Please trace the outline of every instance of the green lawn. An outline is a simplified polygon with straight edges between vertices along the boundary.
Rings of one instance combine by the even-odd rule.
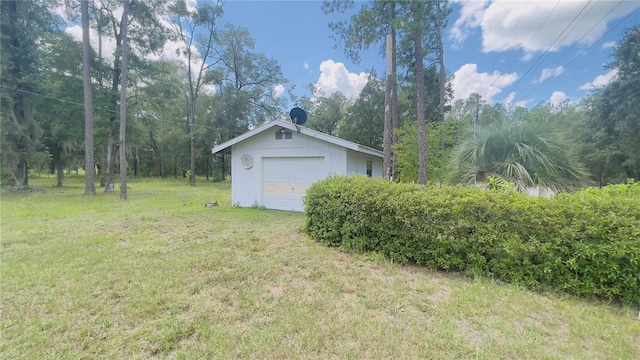
[[[640,349],[640,324],[638,310],[551,294],[537,294],[511,285],[393,264],[375,255],[359,256],[312,243],[301,231],[304,214],[230,207],[230,185],[200,182],[197,187],[189,187],[184,179],[168,180],[130,179],[129,201],[120,201],[118,193],[84,198],[82,178],[66,179],[64,188],[55,188],[55,178],[33,179],[32,184],[46,190],[25,195],[1,193],[0,298],[0,359],[138,358],[219,359],[349,359],[354,358],[375,359],[425,358],[436,359],[637,359]],[[218,200],[220,207],[204,208],[205,202]]]

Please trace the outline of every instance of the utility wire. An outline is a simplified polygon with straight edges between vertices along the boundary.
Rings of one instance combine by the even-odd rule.
[[[519,25],[520,22],[524,14],[527,10],[529,5],[528,1],[526,4],[525,2],[525,7],[524,11],[521,12],[519,17],[506,42],[504,44],[508,46],[510,41]],[[490,67],[490,69],[493,69],[497,63],[500,58],[500,53],[499,51],[493,63]],[[511,66],[507,72],[511,69],[511,68]]]
[[[25,90],[18,89],[12,88],[2,84],[0,84],[0,87],[10,90],[24,93],[44,98],[61,102],[80,106],[84,107],[84,104],[68,100],[53,97]],[[110,110],[112,109],[100,108],[95,108],[94,106],[94,109],[101,110],[107,112],[115,113],[119,113],[118,111]]]
[[[10,90],[25,93],[27,94],[44,98],[61,102],[84,107],[84,104],[68,100],[53,97],[33,92],[25,90],[18,89],[12,88],[2,84],[0,84],[0,87]],[[244,131],[211,126],[207,125],[198,125],[199,127],[203,127],[210,130],[223,130],[227,131],[231,133],[238,133],[236,134],[244,133]],[[93,108],[95,109],[102,110],[107,112],[116,113],[120,112],[104,108]]]
[[[584,20],[597,6],[595,5],[590,8],[589,9],[575,25],[561,38],[559,42],[560,44],[577,28],[580,23],[580,21]],[[620,2],[618,2],[613,8],[613,9],[617,8],[620,4]],[[581,38],[582,39],[585,35],[589,33],[590,29],[589,31],[585,32]],[[574,42],[572,46],[576,46],[577,42]],[[598,22],[599,23],[602,19]]]
[[[530,39],[527,44],[524,48],[527,48],[529,45],[537,35],[541,29],[546,23],[549,18],[555,10],[559,4],[560,2],[561,1],[557,1],[553,9],[551,10],[542,23],[538,28],[534,34]],[[510,65],[506,73],[509,73],[518,59],[514,59],[514,60]]]
[[[594,25],[575,43],[573,45],[563,52],[563,54],[559,57],[552,63],[548,66],[553,66],[561,59],[572,49],[598,25],[612,12],[620,5],[622,4],[622,0],[613,8],[607,13]],[[629,14],[621,20],[619,22],[603,35],[603,37],[607,35],[617,28],[621,24],[633,15],[640,10],[640,7]],[[538,89],[551,78],[548,78],[539,83],[536,87],[532,89],[525,95],[520,95],[515,97],[514,100],[520,97],[525,98],[530,95]],[[563,66],[565,69],[579,58],[582,56],[579,54],[572,59]],[[588,50],[596,44],[595,42],[585,48],[584,52]]]
[[[508,94],[514,91],[517,87],[528,75],[545,56],[549,51],[566,31],[576,20],[580,15],[593,0],[589,0],[576,16],[572,20],[556,38],[552,43],[543,53],[529,68],[522,77],[520,77],[507,93]]]

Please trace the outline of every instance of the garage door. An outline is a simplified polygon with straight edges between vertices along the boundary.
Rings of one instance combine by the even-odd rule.
[[[300,211],[304,210],[302,198],[305,194],[307,189],[312,183],[325,178],[324,161],[324,157],[291,157],[287,158],[263,158],[263,203],[266,208],[273,209]]]

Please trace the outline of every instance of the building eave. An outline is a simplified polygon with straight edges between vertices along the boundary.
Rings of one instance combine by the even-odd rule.
[[[382,152],[362,145],[314,130],[288,122],[277,120],[273,120],[273,121],[263,124],[243,134],[212,148],[212,154],[225,154],[230,153],[233,145],[237,144],[263,132],[274,127],[278,127],[287,129],[327,142],[361,153],[376,157],[383,158]]]

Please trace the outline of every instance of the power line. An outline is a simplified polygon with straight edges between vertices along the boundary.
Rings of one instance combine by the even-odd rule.
[[[549,46],[543,53],[529,68],[522,77],[518,79],[515,83],[506,94],[510,94],[519,85],[545,56],[567,30],[576,20],[580,15],[593,0],[589,0],[585,5],[580,11],[571,21]]]
[[[577,28],[580,23],[580,21],[585,19],[597,6],[595,5],[590,8],[575,25],[560,39],[559,43],[562,44],[567,37]],[[617,8],[620,4],[621,3],[617,3],[614,7],[613,9]],[[585,33],[586,35],[590,31],[586,31],[588,32],[585,32],[581,38],[581,39],[584,38]],[[571,46],[575,46],[576,42]]]
[[[528,8],[529,4],[529,2],[525,3],[525,7],[524,11],[521,12],[519,17],[506,42],[504,44],[508,46],[509,43],[519,25],[521,20],[523,16],[526,12]],[[490,67],[490,69],[493,69],[497,63],[500,58],[500,53],[498,53],[493,63]],[[511,68],[511,66],[507,72],[511,69]]]
[[[68,100],[53,97],[25,90],[17,89],[1,84],[0,83],[0,87],[10,90],[25,93],[27,94],[44,98],[61,102],[84,107],[84,104]],[[218,127],[213,127],[208,125],[204,125],[200,124],[199,127],[206,128],[210,130],[223,130],[227,131],[231,133],[235,133],[239,134],[245,132],[242,130],[237,130]],[[102,110],[107,112],[116,113],[120,112],[104,108],[97,108],[98,110]]]
[[[554,65],[561,59],[583,39],[598,25],[612,12],[620,5],[623,3],[621,2],[617,2],[619,3],[608,12],[582,36],[582,37],[566,50],[564,51],[562,55],[549,65],[550,66]],[[603,35],[603,37],[607,35],[617,28],[621,24],[627,19],[640,10],[640,7],[629,14],[621,20],[619,22]],[[516,96],[516,98],[520,97],[525,98],[530,95],[538,89],[551,78],[549,78],[540,82],[538,86],[534,88],[524,95],[520,96]],[[580,58],[580,55],[577,55],[563,66],[565,69],[579,58]],[[584,50],[588,50],[595,45],[595,41]]]
[[[2,84],[0,84],[0,87],[10,90],[24,93],[44,98],[61,102],[80,106],[84,107],[84,104],[68,100],[53,97],[25,90],[12,88]],[[100,108],[95,108],[94,106],[94,109],[102,110],[102,111],[114,113],[119,113],[118,111],[110,110],[112,109]]]
[[[541,29],[546,23],[549,18],[555,10],[559,4],[560,2],[561,1],[557,1],[554,7],[549,13],[533,35],[525,46],[526,49],[529,45],[537,35]],[[509,73],[513,66],[517,61],[517,59],[514,59],[514,60],[510,65],[506,73]]]
[[[553,66],[561,59],[583,39],[614,10],[623,2],[620,2],[606,14],[594,25],[575,43],[570,47],[559,57],[553,62],[548,66]],[[603,35],[603,37],[609,34],[619,26],[632,15],[640,10],[640,7],[630,13],[621,20],[613,27]],[[541,87],[541,86],[552,78],[549,78],[542,81],[533,89],[526,94],[521,97],[525,98],[530,95]],[[577,55],[563,66],[566,69],[570,65],[580,58],[580,55]],[[593,42],[593,44],[589,45],[584,51],[591,49],[597,42]]]

